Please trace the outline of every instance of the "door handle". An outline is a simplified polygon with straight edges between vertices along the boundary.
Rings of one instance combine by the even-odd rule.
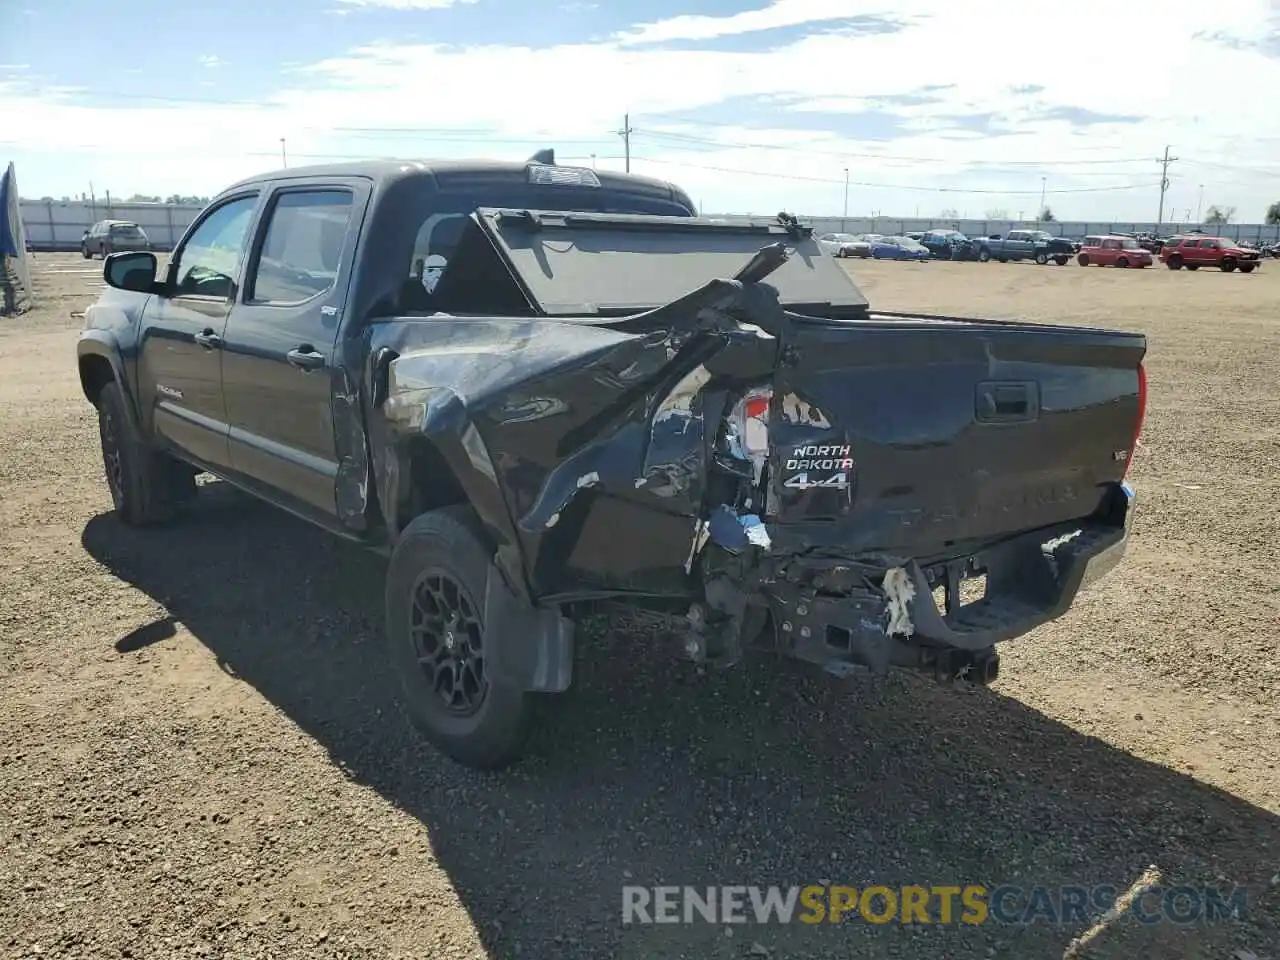
[[[310,344],[303,344],[289,351],[286,355],[288,362],[292,365],[304,371],[308,371],[325,367],[326,359],[324,355],[318,352]]]
[[[222,338],[215,333],[211,328],[206,328],[205,330],[195,335],[194,339],[196,343],[208,350],[218,349],[222,343]]]

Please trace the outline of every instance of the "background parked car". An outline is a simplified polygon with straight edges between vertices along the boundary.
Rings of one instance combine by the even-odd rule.
[[[978,260],[984,262],[995,259],[1001,262],[1033,259],[1040,265],[1052,260],[1059,265],[1065,265],[1076,251],[1074,244],[1068,239],[1054,236],[1042,230],[1013,230],[1003,237],[996,235],[974,240]]]
[[[952,260],[964,260],[973,259],[974,255],[973,244],[965,234],[955,230],[938,229],[925,232],[920,239],[920,243],[928,249],[935,258]]]
[[[1258,251],[1243,248],[1231,238],[1194,235],[1185,237],[1170,238],[1162,247],[1160,258],[1171,270],[1178,270],[1184,266],[1189,270],[1195,270],[1202,266],[1214,266],[1225,272],[1232,272],[1238,267],[1242,273],[1249,273],[1260,266],[1260,255]]]
[[[1080,266],[1098,265],[1122,268],[1133,267],[1143,268],[1154,263],[1152,253],[1142,247],[1139,240],[1133,237],[1116,235],[1095,235],[1084,238],[1077,256],[1077,261]]]
[[[96,254],[104,258],[111,253],[125,251],[147,251],[153,249],[153,245],[146,233],[135,223],[129,221],[111,220],[102,220],[93,224],[82,237],[81,248],[82,256],[87,260]]]
[[[871,243],[871,254],[873,258],[880,259],[913,260],[928,260],[931,256],[929,250],[919,242],[904,236],[895,236],[891,237],[879,237]]]
[[[856,235],[844,233],[830,233],[819,237],[818,243],[835,256],[841,258],[854,256],[865,258],[869,256],[871,251],[870,242],[862,235]]]

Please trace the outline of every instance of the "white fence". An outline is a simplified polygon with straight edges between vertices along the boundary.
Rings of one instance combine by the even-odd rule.
[[[103,219],[129,220],[139,224],[159,249],[170,249],[181,237],[183,232],[202,208],[195,205],[175,205],[151,203],[101,203],[45,201],[24,199],[20,202],[29,248],[36,251],[77,250],[85,230],[96,221]],[[1193,228],[1192,224],[1156,224],[1149,222],[1112,221],[1036,223],[1032,222],[895,218],[891,217],[865,218],[811,217],[800,217],[821,232],[876,233],[893,235],[932,229],[954,229],[972,237],[1002,234],[1011,229],[1039,228],[1054,234],[1078,239],[1088,235],[1113,232],[1136,233],[1148,231],[1166,235]],[[1230,224],[1223,226],[1200,225],[1199,229],[1215,234],[1260,243],[1280,242],[1280,225]],[[729,219],[739,219],[738,215],[723,215]]]
[[[23,199],[20,205],[29,247],[35,251],[78,250],[83,234],[94,223],[103,219],[127,220],[137,223],[159,249],[170,249],[181,237],[186,228],[203,208],[197,205],[173,205],[161,203],[97,203],[74,201],[66,202]]]

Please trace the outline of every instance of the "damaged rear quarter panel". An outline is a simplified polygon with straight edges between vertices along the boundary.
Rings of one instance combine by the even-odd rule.
[[[733,329],[707,330],[690,304],[663,308],[669,314],[615,325],[545,319],[432,317],[394,320],[373,325],[369,355],[375,358],[385,347],[396,354],[387,371],[386,401],[370,417],[378,494],[394,530],[394,505],[404,501],[414,443],[428,438],[445,458],[498,544],[499,561],[513,581],[519,569],[533,597],[598,591],[678,596],[691,592],[686,565],[696,518],[701,515],[710,442],[705,421],[719,425],[725,385],[768,375],[774,361],[772,341]],[[685,322],[672,322],[673,309]]]

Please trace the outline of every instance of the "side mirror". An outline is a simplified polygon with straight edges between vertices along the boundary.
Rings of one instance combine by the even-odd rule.
[[[147,293],[155,290],[157,271],[157,259],[154,253],[148,252],[131,251],[111,254],[106,259],[103,269],[103,277],[107,285],[116,289]]]

